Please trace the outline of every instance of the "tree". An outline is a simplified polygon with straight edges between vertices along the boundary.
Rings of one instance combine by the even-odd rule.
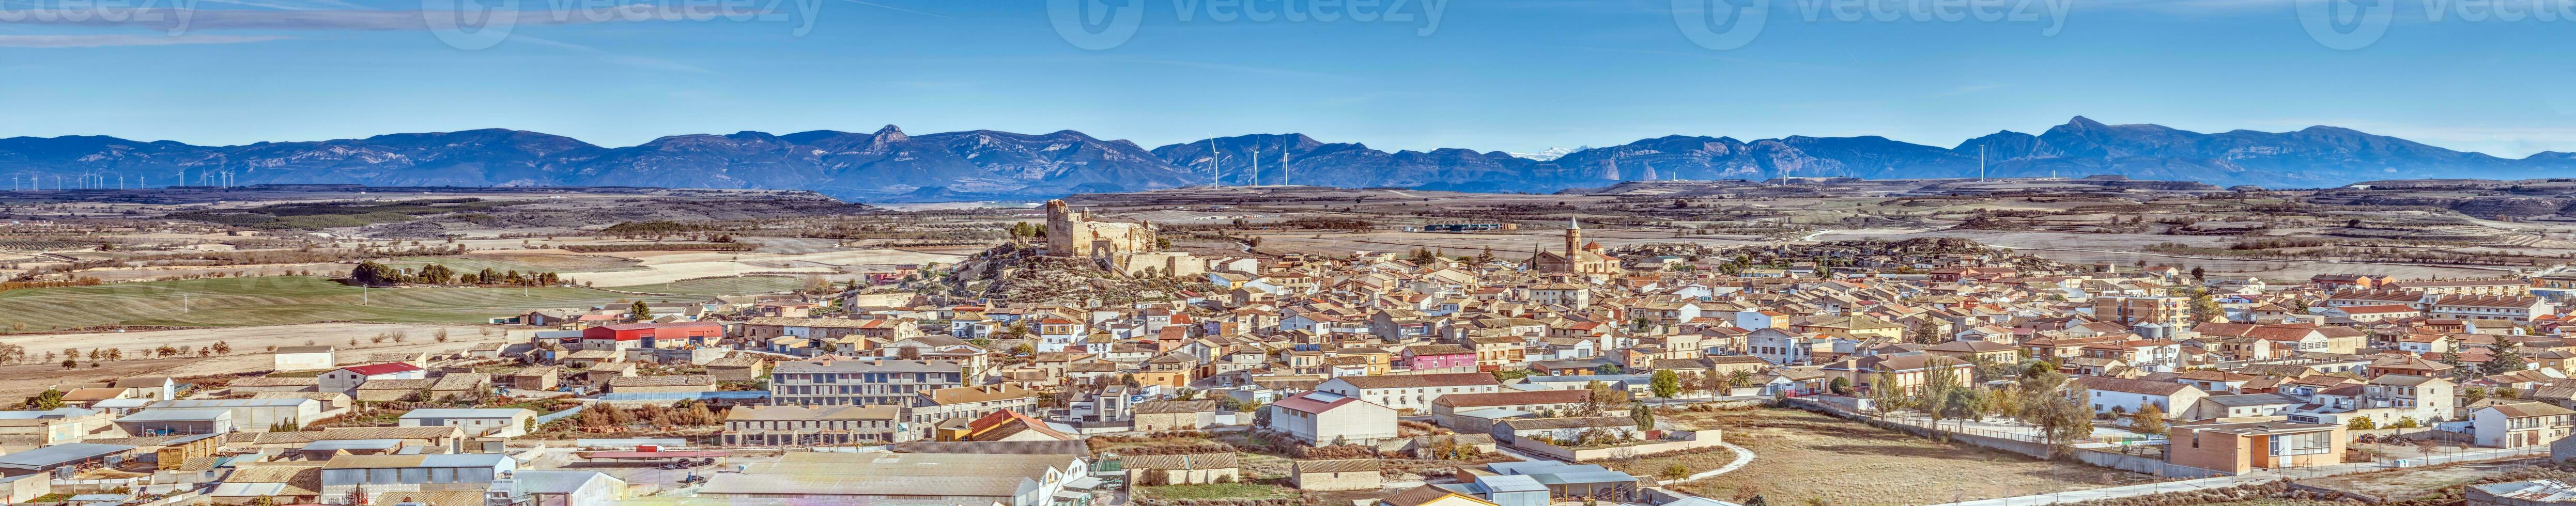
[[[2015,387],[2021,405],[2016,407],[2017,419],[2041,428],[2043,440],[2050,445],[2052,455],[2071,450],[2074,444],[2088,438],[2093,429],[2092,420],[2093,410],[2082,400],[2089,398],[2089,392],[2066,375],[2055,370],[2053,366],[2041,367],[2042,361],[2034,364]]]
[[[1851,391],[1853,385],[1851,381],[1846,377],[1837,376],[1828,383],[1828,388],[1831,393],[1838,395],[1848,395]]]
[[[2480,387],[2468,387],[2463,390],[2463,395],[2467,404],[2474,404],[2488,397],[2488,392],[2486,388]]]
[[[2225,316],[2224,310],[2214,299],[2207,289],[2195,289],[2189,303],[2190,313],[2194,324],[2211,322]]]
[[[1934,427],[1938,427],[1943,418],[1965,411],[1974,411],[1973,407],[1960,404],[1974,402],[1973,391],[1966,396],[1953,396],[1954,392],[1962,389],[1955,374],[1951,373],[1953,362],[1944,356],[1927,360],[1924,384],[1914,392],[1918,397],[1907,402],[1922,409],[1930,419]]]
[[[1682,390],[1681,379],[1676,371],[1668,369],[1654,371],[1650,380],[1651,389],[1656,397],[1667,398],[1672,398],[1678,395]]]
[[[1655,426],[1655,418],[1651,408],[1643,403],[1637,403],[1631,406],[1631,411],[1630,415],[1640,431],[1645,431],[1654,430]]]
[[[1724,390],[1717,394],[1721,397],[1731,394],[1734,389],[1749,386],[1754,382],[1753,374],[1749,370],[1737,369],[1726,374],[1721,382]]]
[[[2354,430],[2370,430],[2378,428],[2376,424],[2369,416],[2355,416],[2347,422],[2347,429]]]
[[[2167,430],[2166,415],[2161,406],[2154,403],[2149,403],[2133,415],[2132,431],[2145,434],[2164,434]]]
[[[2442,353],[2442,357],[2438,362],[2449,367],[2455,381],[2464,381],[2476,375],[2478,368],[2470,367],[2459,357],[2457,352]]]
[[[2205,283],[2206,269],[2200,266],[2194,266],[2189,272],[2192,279],[2197,283]]]
[[[1588,381],[1585,387],[1588,393],[1586,402],[1579,416],[1596,416],[1611,407],[1629,404],[1628,392],[1598,380]]]
[[[1926,318],[1917,323],[1909,331],[1909,338],[1913,343],[1926,345],[1937,344],[1940,340],[1940,334],[1930,318]]]
[[[1881,372],[1874,375],[1869,386],[1871,402],[1881,416],[1896,411],[1908,408],[1911,399],[1890,373]]]
[[[2487,375],[2494,375],[2523,370],[2528,368],[2528,364],[2519,354],[2508,348],[2502,348],[2488,361],[2479,368]]]
[[[48,410],[57,409],[65,406],[64,398],[65,392],[50,388],[27,400],[28,407],[34,410]]]
[[[2402,417],[2396,422],[2387,427],[2398,429],[2416,428],[2421,427],[2421,423],[2411,416]]]
[[[633,303],[630,308],[631,318],[635,321],[645,321],[654,318],[653,312],[645,302],[639,300]]]

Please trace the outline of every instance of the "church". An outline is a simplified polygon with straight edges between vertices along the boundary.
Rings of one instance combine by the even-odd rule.
[[[1601,253],[1602,247],[1596,243],[1586,244],[1582,241],[1580,223],[1569,219],[1569,226],[1564,233],[1565,246],[1563,254],[1537,250],[1532,260],[1533,267],[1540,272],[1575,274],[1587,276],[1616,276],[1624,273],[1617,258]]]

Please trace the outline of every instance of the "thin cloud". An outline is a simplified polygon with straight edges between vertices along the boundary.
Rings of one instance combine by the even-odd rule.
[[[511,40],[577,51],[597,56],[602,61],[616,64],[649,69],[672,70],[696,73],[714,73],[711,70],[680,62],[658,58],[620,53],[601,49],[595,47],[525,35],[514,35]]]
[[[216,10],[147,8],[133,10],[130,15],[107,17],[60,11],[40,14],[35,11],[20,11],[23,19],[14,23],[28,25],[141,27],[155,29],[334,30],[404,31],[425,30],[430,16],[458,17],[468,14],[450,11],[404,10]],[[489,15],[493,25],[531,26],[572,25],[629,21],[683,20],[706,16],[705,12],[688,12],[677,7],[632,4],[606,8],[597,12],[499,11],[475,15]]]
[[[921,11],[890,6],[881,4],[858,0],[842,0],[842,1],[897,11],[948,19],[958,19],[950,16]]]
[[[162,35],[109,34],[105,35],[0,35],[0,47],[27,48],[76,48],[224,44],[250,43],[290,39],[294,37],[267,35],[245,36],[197,35],[193,34],[172,36]]]

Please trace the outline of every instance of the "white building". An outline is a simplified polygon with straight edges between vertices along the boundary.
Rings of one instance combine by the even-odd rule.
[[[341,368],[320,375],[318,379],[318,389],[322,392],[345,393],[351,394],[367,381],[391,379],[426,379],[426,371],[420,367],[409,363],[394,362]]]
[[[397,422],[399,427],[428,427],[451,426],[460,427],[470,436],[513,437],[525,434],[528,427],[532,425],[538,414],[531,410],[518,408],[463,408],[459,409],[416,409],[402,415]]]
[[[2571,427],[2576,425],[2576,411],[2540,402],[2522,402],[2518,403],[2492,405],[2473,412],[2471,416],[2475,431],[2475,443],[2481,446],[2511,448],[2548,445],[2569,436]]]
[[[1370,444],[1380,440],[1398,437],[1397,415],[1393,409],[1353,397],[1320,391],[1312,391],[1276,401],[1267,406],[1271,411],[1266,429],[1289,435],[1312,445],[1351,444]]]
[[[1360,398],[1395,410],[1412,410],[1427,413],[1431,410],[1433,401],[1444,395],[1466,393],[1492,393],[1500,391],[1500,383],[1493,375],[1485,373],[1444,373],[1440,374],[1413,374],[1374,376],[1342,376],[1320,383],[1315,390]]]
[[[277,348],[273,354],[273,371],[309,371],[334,369],[337,365],[335,350],[330,346],[289,346]]]

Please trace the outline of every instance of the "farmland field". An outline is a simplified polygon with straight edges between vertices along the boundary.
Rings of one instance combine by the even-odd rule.
[[[1745,447],[1758,456],[1750,464],[1734,472],[1669,487],[1722,500],[1742,501],[1761,494],[1771,504],[1799,504],[1814,498],[1835,505],[1930,504],[2014,496],[2158,481],[2155,477],[2076,464],[2054,464],[2011,453],[1958,444],[1947,444],[1815,413],[1781,409],[1758,409],[1737,411],[1683,412],[1665,418],[1677,423],[1723,429],[1725,440]]]
[[[637,268],[638,263],[628,259],[596,255],[566,255],[511,253],[478,253],[469,255],[437,257],[413,257],[385,262],[389,265],[407,267],[431,264],[438,264],[463,273],[487,269],[498,271],[547,272],[595,272]]]
[[[656,284],[612,287],[616,290],[626,292],[657,293],[692,295],[716,295],[795,291],[805,288],[807,281],[796,277],[778,276],[743,276],[735,277],[699,279]]]
[[[362,289],[311,276],[265,276],[116,284],[95,286],[28,289],[0,292],[0,328],[13,328],[23,323],[29,331],[101,325],[203,326],[248,326],[330,321],[406,323],[482,323],[489,318],[538,309],[585,307],[627,300],[668,301],[699,300],[695,297],[667,297],[639,296],[582,288],[498,288],[442,287]]]

